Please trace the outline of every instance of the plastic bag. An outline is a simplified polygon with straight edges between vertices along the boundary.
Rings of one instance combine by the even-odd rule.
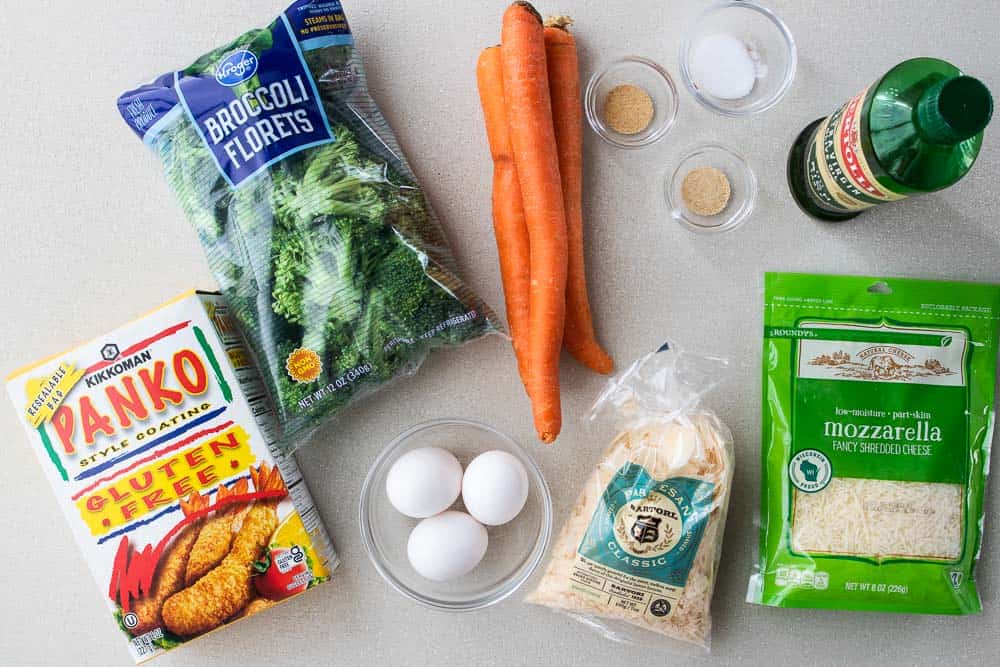
[[[710,610],[733,476],[733,443],[730,431],[702,402],[702,397],[719,383],[726,365],[725,360],[686,353],[669,344],[642,358],[610,382],[591,410],[591,420],[609,412],[618,432],[585,485],[552,551],[547,571],[527,601],[568,612],[615,640],[683,648],[692,645],[709,649],[711,625]]]
[[[970,615],[981,608],[973,574],[982,539],[983,499],[993,430],[1000,286],[967,283],[794,274],[767,274],[765,301],[762,517],[759,570],[751,577],[748,600],[771,606]]]
[[[416,371],[430,348],[463,343],[495,330],[493,313],[459,278],[449,245],[384,118],[368,94],[363,67],[339,1],[299,0],[267,27],[250,31],[179,70],[121,96],[117,104],[125,121],[161,158],[167,179],[199,237],[212,270],[246,338],[276,405],[286,441],[399,375]]]

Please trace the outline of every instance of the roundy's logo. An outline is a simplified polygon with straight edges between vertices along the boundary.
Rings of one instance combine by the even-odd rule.
[[[222,85],[230,87],[235,86],[253,77],[258,70],[258,58],[252,52],[245,50],[240,50],[232,53],[218,63],[215,70],[215,78]]]
[[[832,478],[832,465],[828,457],[822,452],[812,449],[808,449],[799,452],[789,461],[788,473],[792,484],[798,489],[806,493],[815,493],[824,489],[830,482]]]
[[[675,547],[680,540],[683,526],[680,509],[672,500],[657,492],[650,492],[645,498],[624,504],[615,515],[614,526],[615,535],[621,547],[631,555],[644,558],[652,558],[665,554]]]

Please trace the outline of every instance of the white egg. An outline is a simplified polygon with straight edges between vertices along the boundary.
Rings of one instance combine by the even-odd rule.
[[[460,464],[452,453],[437,447],[427,447],[413,450],[399,457],[388,471],[386,482],[386,491],[391,504],[401,513],[413,518],[426,518],[442,512],[450,507],[460,495],[463,471]]]
[[[508,522],[518,515],[526,502],[529,491],[529,479],[523,464],[513,455],[504,451],[495,450],[481,454],[471,461],[464,474],[462,497],[467,510],[475,519],[486,525],[500,525]]]
[[[416,572],[427,579],[442,582],[452,580],[465,575],[476,567],[486,553],[488,542],[487,529],[466,513],[457,511],[447,511],[423,520],[411,532],[407,546],[408,559]]]

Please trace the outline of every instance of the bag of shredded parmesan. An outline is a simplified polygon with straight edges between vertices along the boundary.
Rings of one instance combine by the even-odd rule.
[[[702,406],[702,397],[719,383],[725,360],[686,353],[669,344],[639,360],[609,383],[593,407],[590,418],[611,412],[618,432],[589,478],[552,551],[549,568],[528,601],[567,612],[616,640],[661,645],[675,640],[708,649],[711,625],[710,610],[733,474],[733,444],[730,430],[709,410]]]
[[[982,540],[983,502],[993,430],[1000,285],[792,274],[766,274],[763,362],[762,518],[759,570],[752,576],[747,599],[770,606],[944,614],[973,614],[982,609],[973,575]]]

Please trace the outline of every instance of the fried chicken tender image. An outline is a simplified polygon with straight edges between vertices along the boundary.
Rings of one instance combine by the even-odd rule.
[[[210,519],[206,520],[191,551],[187,564],[185,578],[185,586],[190,586],[212,569],[219,565],[229,552],[235,535],[234,525],[247,509],[247,505],[223,506]],[[248,493],[248,481],[241,478],[231,489],[220,483],[216,496],[216,504],[230,496]]]
[[[199,536],[202,522],[196,521],[182,530],[174,539],[161,557],[149,590],[144,597],[137,600],[134,610],[139,623],[128,631],[134,636],[139,636],[162,625],[161,611],[165,601],[171,596],[184,587],[184,575],[188,564],[191,551]],[[204,507],[206,503],[205,499],[197,494],[192,494],[189,501],[180,503],[182,511],[186,516]]]
[[[218,627],[245,607],[256,594],[252,584],[253,564],[261,555],[278,525],[277,505],[280,498],[255,502],[247,511],[232,543],[231,549],[219,565],[208,572],[189,587],[169,597],[163,605],[162,618],[167,628],[175,634],[186,637],[203,633]],[[263,463],[258,470],[250,469],[255,491],[285,490],[284,484],[277,469]]]

